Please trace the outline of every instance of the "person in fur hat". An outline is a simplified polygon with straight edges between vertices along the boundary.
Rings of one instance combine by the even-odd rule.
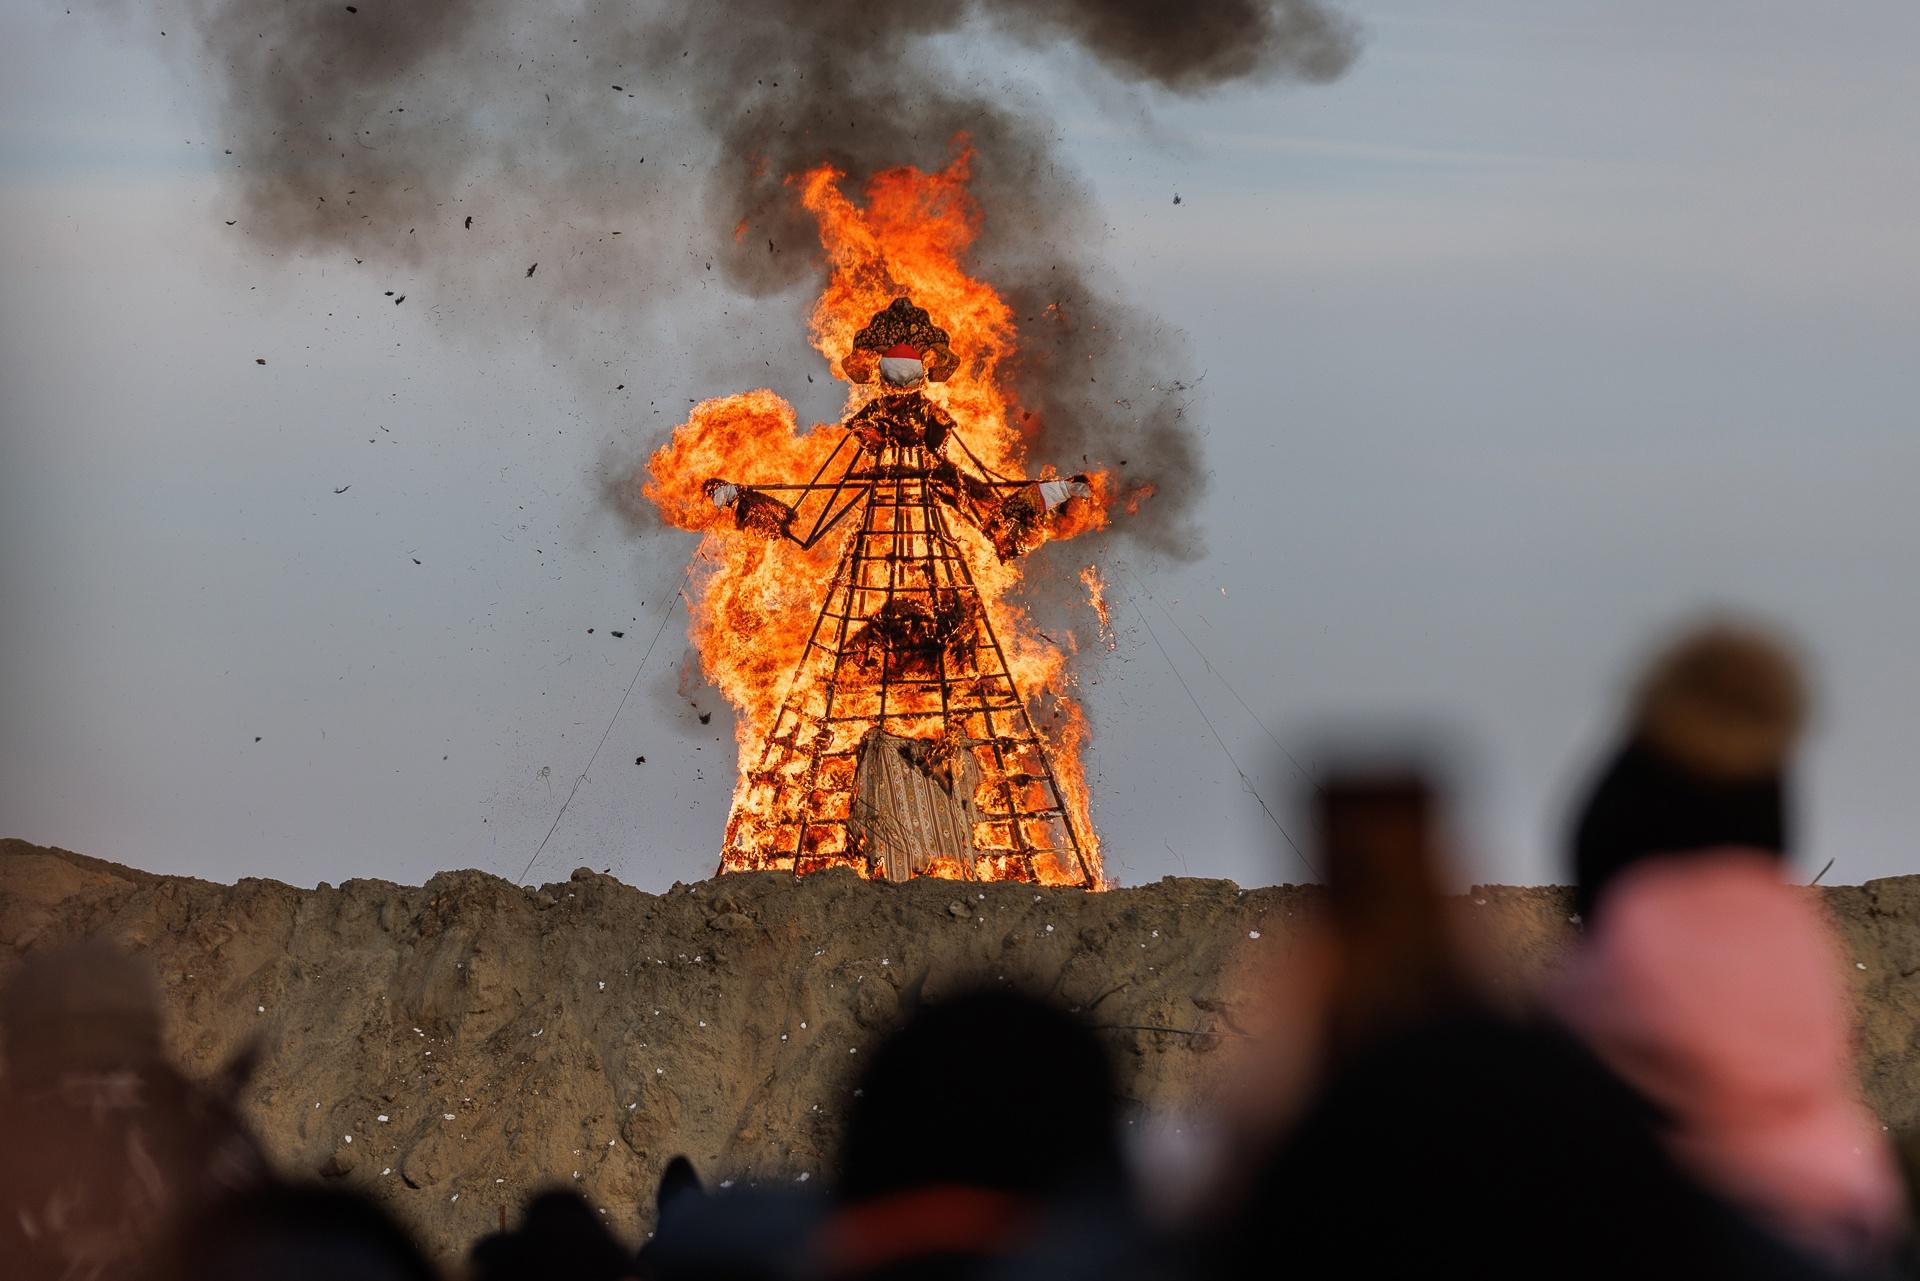
[[[1667,1149],[1684,1169],[1787,1241],[1843,1267],[1887,1260],[1906,1228],[1902,1189],[1889,1142],[1858,1093],[1843,948],[1815,895],[1782,879],[1790,847],[1787,786],[1793,750],[1807,715],[1806,682],[1789,650],[1760,629],[1717,621],[1687,632],[1654,659],[1633,698],[1622,743],[1603,766],[1574,826],[1573,859],[1585,935],[1550,994],[1551,1010],[1599,1059],[1654,1105]]]
[[[1648,666],[1632,699],[1622,739],[1598,773],[1577,813],[1572,842],[1577,912],[1591,921],[1607,888],[1635,864],[1653,857],[1684,857],[1687,852],[1737,846],[1783,862],[1789,855],[1791,834],[1787,790],[1790,755],[1806,718],[1807,690],[1799,665],[1783,643],[1751,624],[1716,620],[1685,632]]]

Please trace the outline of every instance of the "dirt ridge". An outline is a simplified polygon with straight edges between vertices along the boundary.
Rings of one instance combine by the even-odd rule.
[[[1004,979],[1050,994],[1110,1030],[1128,1097],[1145,1110],[1181,1110],[1203,1099],[1218,1079],[1222,1044],[1242,1018],[1236,979],[1249,965],[1283,961],[1302,920],[1318,909],[1318,890],[1180,878],[1104,893],[931,881],[873,885],[849,874],[729,876],[651,894],[583,868],[564,881],[528,889],[476,870],[440,873],[420,887],[363,879],[307,890],[252,877],[230,885],[149,873],[58,849],[0,840],[0,976],[27,950],[90,935],[121,942],[148,955],[162,978],[173,1047],[192,1072],[210,1073],[257,1037],[266,1053],[247,1106],[273,1156],[288,1169],[368,1186],[444,1251],[459,1250],[538,1185],[577,1185],[625,1232],[636,1235],[662,1165],[683,1151],[708,1171],[745,1178],[793,1179],[825,1170],[858,1054],[911,1001],[977,979]],[[1853,957],[1866,1093],[1889,1126],[1920,1123],[1920,876],[1822,890]],[[1496,949],[1503,982],[1521,990],[1550,968],[1571,928],[1564,889],[1480,886],[1458,902],[1463,918]]]

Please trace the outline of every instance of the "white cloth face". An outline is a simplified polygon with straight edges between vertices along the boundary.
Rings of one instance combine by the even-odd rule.
[[[880,358],[879,369],[882,379],[887,385],[898,388],[912,387],[925,380],[925,364],[920,358],[890,357]]]

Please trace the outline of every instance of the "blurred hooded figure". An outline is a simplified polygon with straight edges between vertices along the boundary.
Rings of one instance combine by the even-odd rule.
[[[556,1276],[571,1281],[613,1281],[636,1274],[633,1255],[622,1246],[587,1200],[568,1190],[552,1190],[538,1194],[524,1208],[518,1228],[482,1237],[469,1251],[467,1281],[538,1281]]]
[[[1248,997],[1234,1017],[1242,1037],[1224,1047],[1228,1066],[1210,1101],[1213,1117],[1196,1131],[1211,1172],[1172,1186],[1159,1184],[1154,1166],[1142,1170],[1142,1180],[1177,1218],[1206,1219],[1232,1199],[1232,1190],[1269,1156],[1277,1140],[1349,1061],[1384,1041],[1453,1013],[1477,1010],[1477,969],[1443,898],[1444,797],[1402,748],[1381,759],[1363,745],[1358,755],[1350,744],[1321,764],[1326,780],[1309,799],[1323,850],[1338,856],[1311,865],[1323,874],[1325,911],[1301,910],[1290,926],[1288,944],[1251,963],[1240,980]]]
[[[1019,1267],[1021,1259],[1056,1254],[1062,1266],[1046,1270],[1057,1277],[1102,1256],[1100,1247],[1134,1238],[1125,1204],[1116,1086],[1105,1048],[1079,1020],[1037,999],[1008,991],[981,989],[924,1006],[872,1053],[860,1079],[842,1150],[835,1210],[815,1239],[820,1273],[837,1281],[973,1276]],[[1092,1219],[1104,1225],[1098,1239],[1067,1228],[1075,1246],[1061,1246],[1062,1225]]]
[[[1574,863],[1586,935],[1550,997],[1554,1011],[1598,1056],[1660,1109],[1662,1140],[1686,1168],[1777,1232],[1839,1263],[1885,1258],[1904,1230],[1903,1192],[1890,1144],[1858,1093],[1843,950],[1814,893],[1781,880],[1789,850],[1786,781],[1806,706],[1805,681],[1786,647],[1752,627],[1715,622],[1686,633],[1659,655],[1640,682],[1621,744],[1603,766],[1574,826]]]
[[[638,1254],[637,1275],[645,1281],[803,1281],[811,1275],[810,1243],[825,1214],[824,1197],[788,1182],[707,1190],[688,1157],[677,1154],[664,1169],[656,1198],[656,1229]]]
[[[268,1178],[264,1156],[240,1117],[236,1097],[252,1062],[246,1055],[211,1086],[191,1082],[168,1062],[162,1049],[159,992],[147,965],[108,945],[89,942],[29,956],[0,993],[0,1037],[4,1037],[7,1071],[0,1093],[0,1254],[10,1281],[52,1277],[75,1281],[123,1277],[146,1265],[148,1253],[173,1219]]]
[[[1325,865],[1331,939],[1336,959],[1331,967],[1323,1033],[1329,1067],[1402,1029],[1478,1005],[1475,987],[1442,896],[1446,866],[1441,850],[1444,802],[1436,787],[1414,767],[1387,765],[1336,775],[1318,794],[1316,811],[1324,848],[1332,856]]]
[[[264,1185],[219,1201],[182,1221],[145,1275],[146,1281],[436,1281],[436,1272],[412,1238],[390,1215],[361,1193],[305,1186]],[[556,1270],[539,1275],[560,1277],[574,1275]]]

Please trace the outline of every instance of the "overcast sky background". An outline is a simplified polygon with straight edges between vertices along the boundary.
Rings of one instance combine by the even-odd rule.
[[[1131,297],[1189,335],[1210,486],[1196,559],[1110,565],[1119,643],[1079,669],[1096,732],[1088,767],[1110,872],[1125,884],[1185,873],[1256,883],[1303,878],[1187,693],[1290,827],[1293,783],[1267,732],[1292,746],[1333,722],[1447,724],[1473,760],[1460,820],[1472,876],[1519,883],[1558,879],[1566,795],[1607,733],[1616,695],[1655,629],[1705,603],[1746,607],[1791,627],[1816,660],[1823,714],[1807,760],[1805,863],[1842,882],[1917,870],[1920,596],[1920,223],[1919,9],[1907,0],[1827,5],[1409,2],[1349,6],[1366,30],[1359,64],[1333,86],[1245,89],[1182,105],[1130,103],[1077,67],[1025,60],[1108,223],[1101,250]],[[729,714],[696,686],[678,697],[687,640],[671,596],[694,541],[679,533],[634,534],[602,501],[609,459],[643,456],[695,398],[772,381],[813,418],[838,405],[798,329],[805,296],[754,308],[701,280],[665,319],[612,327],[618,359],[572,352],[525,316],[462,316],[462,298],[344,256],[268,256],[239,227],[208,87],[145,15],[118,25],[38,2],[0,11],[0,831],[161,871],[310,883],[366,875],[412,882],[460,866],[518,877],[586,764],[657,628],[662,638],[530,880],[590,864],[652,890],[713,871],[734,771]],[[564,208],[492,247],[502,262],[561,255]]]

